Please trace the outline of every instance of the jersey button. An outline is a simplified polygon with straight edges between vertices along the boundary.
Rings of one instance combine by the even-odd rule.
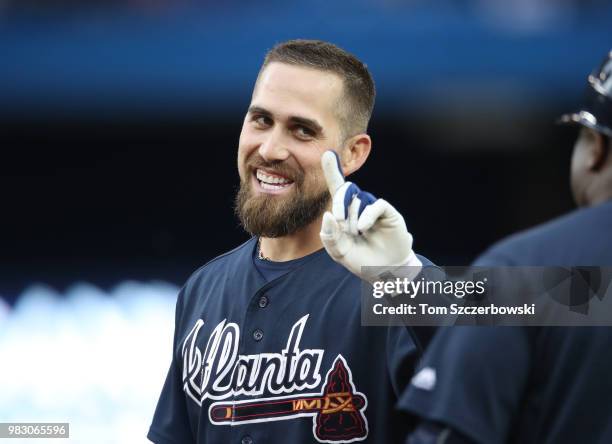
[[[264,334],[262,330],[261,329],[257,329],[253,331],[253,337],[255,341],[259,341],[263,338]]]
[[[253,444],[253,439],[249,436],[247,435],[243,437],[241,441],[241,444]]]
[[[264,308],[268,305],[269,301],[267,296],[263,295],[265,296],[261,296],[261,297],[259,300],[259,304],[258,304],[260,308]]]

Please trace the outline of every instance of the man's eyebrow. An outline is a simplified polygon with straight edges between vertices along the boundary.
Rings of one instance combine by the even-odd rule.
[[[308,127],[310,128],[314,131],[319,134],[323,132],[323,128],[322,127],[316,120],[297,116],[291,116],[289,119],[290,122]]]
[[[259,114],[267,116],[272,116],[272,113],[269,111],[263,108],[256,106],[250,106],[248,109],[248,113],[251,114]]]

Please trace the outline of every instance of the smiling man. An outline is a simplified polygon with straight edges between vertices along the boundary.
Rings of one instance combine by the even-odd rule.
[[[412,239],[400,214],[390,204],[362,191],[344,178],[362,167],[370,153],[372,141],[366,132],[375,99],[374,83],[365,65],[349,53],[327,42],[296,40],[277,45],[266,56],[255,85],[252,100],[243,123],[238,150],[239,190],[234,208],[245,230],[254,236],[240,247],[216,258],[194,272],[181,291],[177,301],[173,359],[147,438],[157,443],[220,443],[403,442],[409,425],[394,406],[409,382],[421,348],[412,330],[398,327],[362,328],[360,304],[361,279],[376,279],[363,273],[360,265],[376,265],[390,269],[404,265],[421,265],[425,260],[412,252]]]
[[[250,106],[244,121],[238,151],[238,163],[241,185],[236,201],[236,211],[245,229],[249,232],[263,237],[261,249],[272,259],[280,261],[303,256],[320,248],[317,236],[321,225],[312,223],[322,216],[330,197],[320,166],[322,152],[332,147],[338,147],[344,141],[338,114],[346,112],[340,109],[343,87],[341,78],[335,74],[274,61],[273,55],[269,55],[259,76]],[[353,171],[363,163],[369,152],[370,143],[367,135],[361,134],[354,148],[346,153]],[[363,86],[373,99],[373,84]],[[299,241],[295,235],[298,231],[301,235]],[[301,232],[307,226],[309,230]]]

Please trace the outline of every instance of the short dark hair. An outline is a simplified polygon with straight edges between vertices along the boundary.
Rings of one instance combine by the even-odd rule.
[[[278,62],[292,65],[308,67],[337,74],[342,80],[344,88],[344,98],[339,117],[342,123],[344,136],[348,137],[366,131],[373,110],[375,98],[375,85],[367,66],[355,56],[335,45],[324,41],[296,39],[277,44],[266,55],[259,74],[272,62]]]

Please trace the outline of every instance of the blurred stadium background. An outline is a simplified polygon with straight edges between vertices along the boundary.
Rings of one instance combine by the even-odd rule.
[[[237,179],[235,156],[240,127],[262,56],[274,43],[291,38],[327,39],[356,54],[369,65],[377,83],[378,97],[371,128],[375,148],[365,169],[354,178],[361,186],[390,200],[405,216],[419,252],[444,265],[464,265],[494,240],[572,209],[568,180],[569,158],[575,132],[554,126],[555,117],[578,106],[588,73],[612,46],[612,3],[604,0],[457,0],[453,1],[381,0],[280,2],[129,0],[83,1],[0,0],[0,197],[0,421],[71,421],[72,442],[129,443],[146,442],[144,437],[169,363],[175,294],[190,273],[211,258],[245,240],[231,210]]]

